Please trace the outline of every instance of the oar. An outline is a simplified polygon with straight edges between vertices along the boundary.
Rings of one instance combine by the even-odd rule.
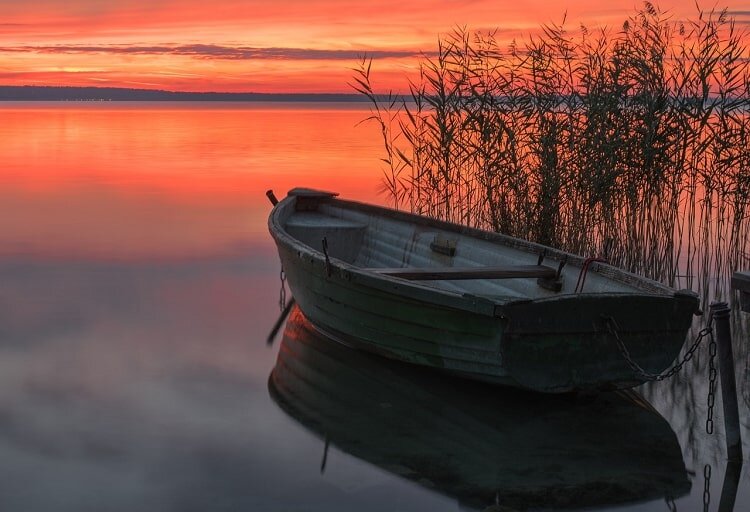
[[[270,189],[266,191],[266,195],[271,203],[275,206],[275,205],[279,202],[274,193],[272,189]]]
[[[281,327],[288,316],[291,310],[295,303],[295,299],[291,298],[287,303],[273,327],[267,338],[267,345],[269,346],[273,345],[275,339]]]
[[[273,345],[275,339],[280,329],[290,312],[295,303],[295,299],[292,297],[286,304],[279,317],[273,327],[267,338],[267,345],[269,346]],[[272,190],[269,189],[266,193],[266,195],[274,207],[279,202]]]
[[[325,440],[324,450],[323,454],[320,469],[320,474],[324,474],[326,466],[329,447],[329,438],[327,434],[326,433]]]

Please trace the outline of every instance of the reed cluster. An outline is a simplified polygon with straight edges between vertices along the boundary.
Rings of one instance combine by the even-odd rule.
[[[372,119],[381,124],[385,153],[383,186],[397,207],[467,225],[486,228],[582,254],[603,256],[614,264],[673,285],[692,286],[692,276],[723,274],[750,261],[750,55],[747,36],[724,11],[698,12],[696,18],[678,23],[648,2],[616,29],[566,31],[565,24],[545,26],[525,43],[500,44],[495,34],[458,29],[440,40],[435,54],[422,56],[418,76],[405,97],[377,95],[372,89],[370,62],[365,58],[355,72],[355,89],[371,99]]]

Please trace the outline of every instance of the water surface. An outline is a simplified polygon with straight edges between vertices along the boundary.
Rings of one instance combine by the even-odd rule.
[[[676,379],[639,389],[655,409],[613,406],[609,398],[580,398],[569,403],[439,378],[342,350],[310,334],[298,317],[270,349],[264,341],[278,314],[279,264],[266,227],[268,187],[280,193],[299,184],[335,190],[350,198],[380,202],[380,135],[375,125],[357,125],[367,114],[362,105],[266,104],[11,103],[3,105],[0,127],[0,372],[0,510],[481,510],[496,503],[511,509],[568,507],[635,511],[700,509],[704,502],[704,465],[710,465],[709,510],[717,510],[724,477],[720,398],[717,402],[717,434],[705,435],[707,354],[701,352]],[[748,340],[735,336],[745,454],[748,446]],[[750,506],[750,477],[746,468],[741,474],[736,511]],[[747,332],[747,317],[736,316],[738,333]]]

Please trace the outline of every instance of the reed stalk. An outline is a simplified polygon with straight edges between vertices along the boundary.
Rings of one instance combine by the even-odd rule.
[[[364,59],[356,71],[354,88],[371,99],[372,119],[381,125],[385,153],[384,189],[395,206],[458,223],[490,229],[578,253],[605,256],[611,263],[675,286],[692,286],[697,276],[704,290],[713,287],[706,276],[723,275],[750,261],[750,65],[749,38],[724,11],[698,11],[696,18],[678,23],[647,1],[617,29],[567,31],[565,22],[549,25],[523,43],[502,47],[493,32],[473,32],[460,28],[440,39],[435,57],[424,57],[407,98],[375,95],[370,82],[370,61]]]

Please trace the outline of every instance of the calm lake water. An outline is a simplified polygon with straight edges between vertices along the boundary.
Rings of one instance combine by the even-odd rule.
[[[708,353],[702,349],[676,378],[637,389],[654,410],[629,405],[612,396],[543,397],[460,381],[354,353],[316,335],[296,311],[272,348],[264,341],[279,312],[279,263],[265,224],[270,207],[263,191],[272,187],[280,195],[295,185],[333,189],[350,198],[387,203],[377,192],[380,182],[380,139],[375,125],[357,125],[368,113],[358,104],[226,104],[6,103],[0,113],[0,511],[107,510],[417,511],[498,510],[581,508],[600,510],[729,510],[750,509],[750,471],[743,467],[736,490],[726,477],[721,397],[716,399],[716,433],[705,434]],[[735,315],[735,350],[745,455],[750,445],[747,316]]]

